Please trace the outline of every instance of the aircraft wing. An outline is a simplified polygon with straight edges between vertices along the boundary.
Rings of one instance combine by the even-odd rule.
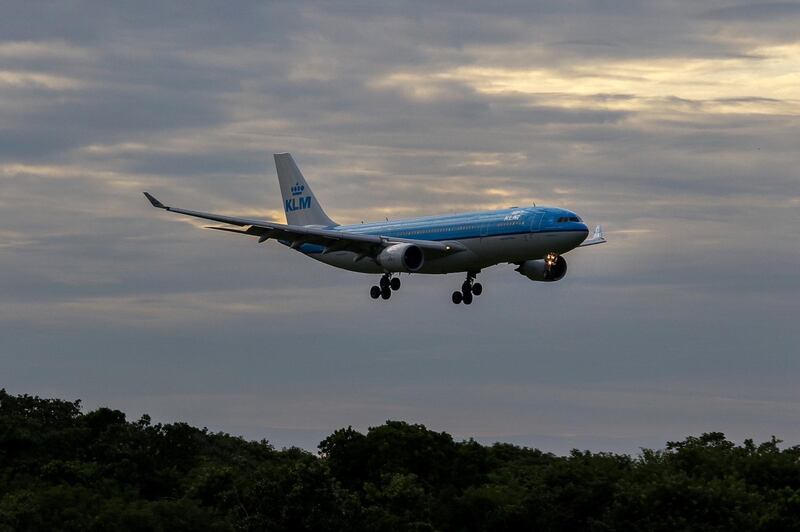
[[[601,226],[599,224],[595,229],[592,237],[586,240],[577,247],[583,247],[605,243],[608,241],[604,238],[604,233]]]
[[[424,240],[416,240],[375,235],[368,235],[315,227],[280,224],[268,221],[226,216],[183,209],[166,206],[150,194],[143,192],[153,207],[185,215],[225,223],[243,228],[239,229],[224,227],[207,227],[212,229],[259,237],[259,243],[272,239],[288,242],[294,250],[305,244],[314,244],[326,247],[324,253],[335,251],[353,251],[364,257],[376,257],[383,248],[398,243],[412,243],[423,250],[443,255],[461,251],[465,248],[457,242],[443,242]]]

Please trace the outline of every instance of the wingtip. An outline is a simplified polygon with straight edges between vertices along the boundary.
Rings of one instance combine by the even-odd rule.
[[[158,200],[153,196],[147,192],[143,192],[144,196],[146,197],[153,207],[164,209],[166,209],[166,206],[165,206]]]

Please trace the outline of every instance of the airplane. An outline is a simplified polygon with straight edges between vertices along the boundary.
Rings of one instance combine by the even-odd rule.
[[[498,210],[423,217],[402,220],[340,226],[327,216],[289,152],[274,156],[287,223],[220,215],[166,206],[148,192],[143,192],[153,207],[180,214],[223,223],[228,226],[208,226],[212,229],[257,237],[259,243],[272,239],[323,263],[350,271],[381,275],[379,283],[370,288],[370,298],[387,300],[402,286],[398,274],[434,274],[467,273],[461,289],[453,292],[452,303],[469,305],[484,292],[481,283],[475,281],[480,270],[502,263],[517,264],[516,271],[533,281],[552,282],[561,280],[567,274],[567,263],[562,254],[576,248],[606,243],[601,226],[596,227],[590,239],[587,226],[576,213],[560,208],[529,206]]]

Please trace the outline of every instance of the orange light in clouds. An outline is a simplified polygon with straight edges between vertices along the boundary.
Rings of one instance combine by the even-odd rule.
[[[536,94],[537,103],[568,108],[572,107],[626,110],[644,110],[650,108],[663,108],[665,98],[674,98],[702,102],[704,112],[747,112],[771,114],[800,113],[800,42],[789,45],[755,47],[745,56],[726,58],[691,58],[682,57],[577,63],[567,67],[519,68],[482,65],[457,67],[434,74],[394,73],[375,82],[374,87],[398,87],[412,97],[418,96],[425,98],[435,94],[437,82],[452,81],[463,83],[484,94]],[[629,98],[593,98],[598,95],[625,95]]]

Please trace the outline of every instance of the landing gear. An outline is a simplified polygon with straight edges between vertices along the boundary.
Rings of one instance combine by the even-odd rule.
[[[482,286],[480,283],[474,282],[476,276],[478,272],[471,272],[473,271],[467,273],[467,279],[462,283],[461,291],[457,291],[452,294],[452,300],[454,304],[464,303],[466,305],[473,303],[473,296],[478,296],[482,294]]]
[[[372,286],[370,290],[370,297],[373,299],[381,298],[387,300],[391,297],[392,291],[396,291],[400,289],[401,283],[400,279],[396,277],[392,277],[392,274],[386,273],[381,278],[379,282],[379,286]]]

